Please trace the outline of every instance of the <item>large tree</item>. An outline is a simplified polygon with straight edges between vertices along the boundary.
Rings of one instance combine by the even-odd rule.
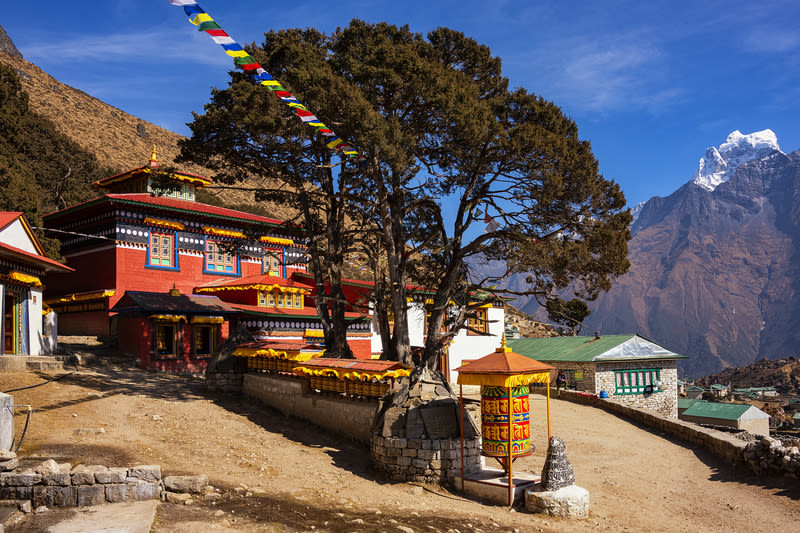
[[[388,357],[410,363],[407,314],[411,283],[429,290],[427,333],[422,367],[435,369],[446,341],[475,313],[481,291],[501,297],[498,287],[507,275],[525,273],[529,285],[516,294],[533,294],[544,304],[570,288],[581,298],[590,299],[609,287],[613,277],[626,271],[629,216],[620,187],[600,175],[589,143],[579,139],[577,127],[557,106],[522,89],[511,90],[501,71],[501,62],[485,47],[455,31],[440,28],[426,37],[391,25],[353,21],[328,37],[312,30],[273,32],[251,53],[310,107],[360,149],[364,160],[335,167],[324,147],[266,91],[247,82],[247,75],[235,74],[230,88],[216,93],[205,114],[192,124],[196,154],[212,149],[204,164],[215,161],[232,176],[243,178],[253,171],[272,172],[292,187],[290,198],[302,212],[302,194],[323,198],[319,228],[308,218],[311,229],[325,230],[325,261],[338,261],[341,254],[357,249],[369,259],[375,273],[375,311]],[[480,280],[470,275],[470,264],[479,259],[501,259],[508,267],[502,275]],[[336,284],[335,268],[311,264]],[[212,128],[203,118],[215,115]],[[333,218],[334,207],[342,211]]]

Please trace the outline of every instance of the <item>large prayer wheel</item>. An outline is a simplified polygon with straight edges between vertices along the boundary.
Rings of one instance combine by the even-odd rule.
[[[509,389],[505,387],[483,385],[481,389],[482,437],[482,455],[498,458],[505,468],[505,463],[509,455],[508,447],[510,442],[512,459],[530,454],[533,450],[530,440],[530,414],[529,391],[528,386],[519,386],[511,388],[511,439],[509,439]]]

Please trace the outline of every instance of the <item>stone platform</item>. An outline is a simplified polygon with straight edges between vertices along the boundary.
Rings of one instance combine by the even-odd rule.
[[[508,505],[508,478],[503,470],[492,468],[484,467],[479,470],[465,473],[463,481],[463,491],[468,494],[499,505]],[[526,491],[539,484],[540,479],[539,475],[523,472],[516,473],[512,471],[512,478],[513,502],[521,501]],[[459,472],[455,480],[455,490],[462,490],[462,480]]]

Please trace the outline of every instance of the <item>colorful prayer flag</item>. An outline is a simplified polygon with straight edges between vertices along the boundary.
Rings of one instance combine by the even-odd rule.
[[[234,64],[245,71],[251,71],[255,73],[253,80],[270,90],[290,107],[292,108],[300,120],[317,129],[320,134],[326,137],[335,137],[326,142],[327,146],[338,151],[348,157],[363,160],[364,156],[343,141],[290,93],[247,53],[245,49],[226,33],[212,17],[207,13],[193,0],[169,0],[170,4],[183,7],[185,12],[191,23],[198,27],[198,31],[205,31],[214,42],[222,46],[226,54],[233,57]]]

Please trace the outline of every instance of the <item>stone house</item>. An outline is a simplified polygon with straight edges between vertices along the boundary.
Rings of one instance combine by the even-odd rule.
[[[511,340],[508,345],[517,353],[554,366],[558,372],[563,370],[568,376],[567,388],[599,395],[604,392],[609,398],[628,406],[653,410],[673,418],[678,417],[677,390],[677,361],[687,357],[672,352],[650,340],[635,334],[626,335],[557,337]]]
[[[748,404],[724,403],[699,401],[695,403],[678,416],[682,420],[698,424],[727,427],[740,430],[745,430],[752,434],[765,436],[769,436],[769,424],[770,416],[756,407]]]
[[[703,394],[706,390],[698,386],[692,385],[685,388],[685,393],[687,398],[692,399],[702,399]]]

